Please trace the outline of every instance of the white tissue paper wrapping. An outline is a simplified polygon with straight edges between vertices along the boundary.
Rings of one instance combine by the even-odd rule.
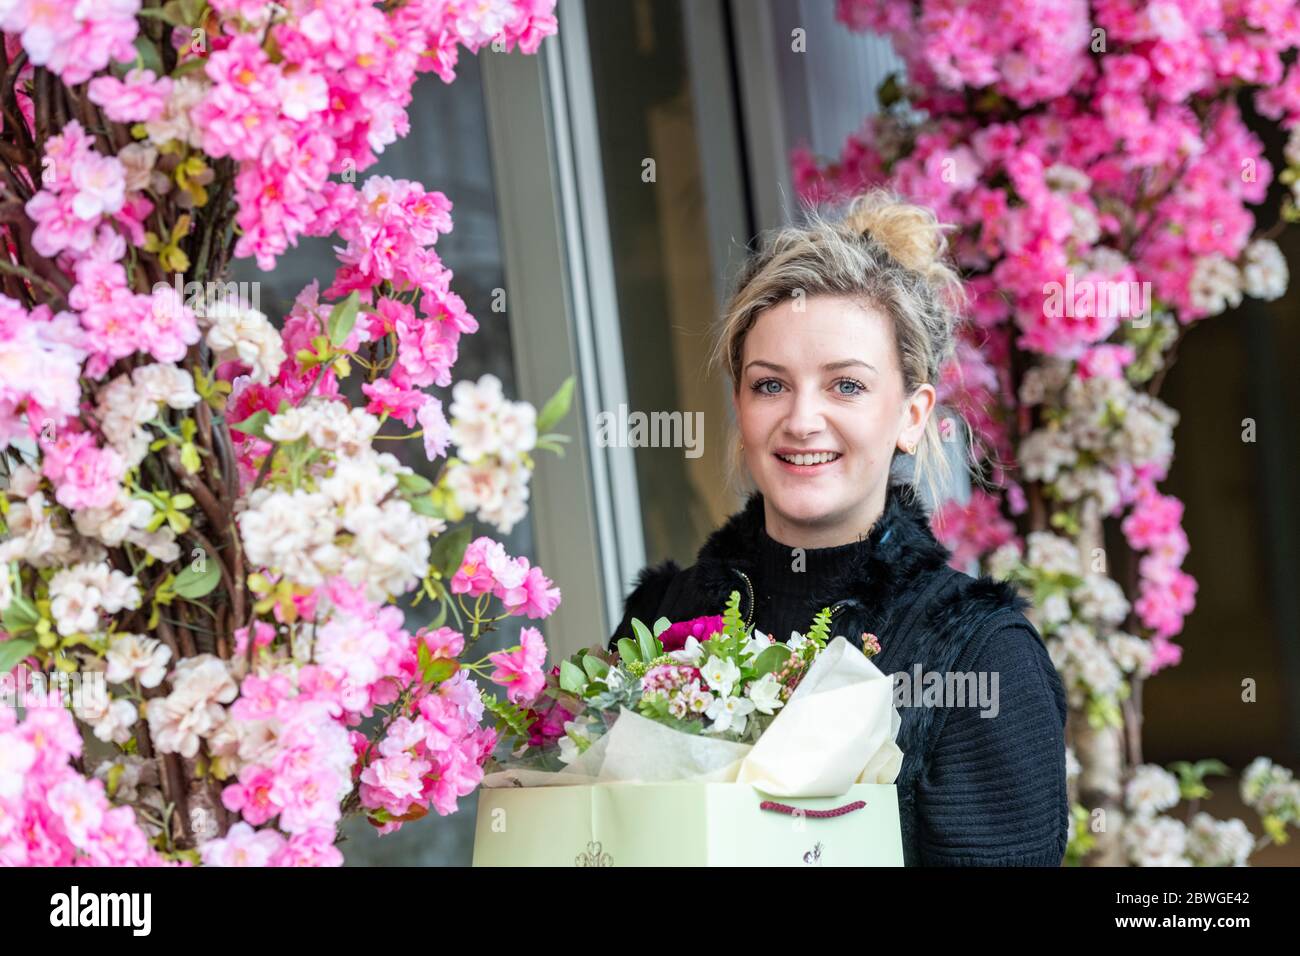
[[[482,787],[553,786],[617,782],[746,782],[772,796],[829,797],[843,794],[855,783],[892,784],[897,778],[903,755],[895,741],[901,720],[893,703],[893,682],[843,637],[835,637],[822,652],[755,745],[741,744],[710,736],[684,733],[623,708],[613,727],[560,772],[508,767],[485,776]]]

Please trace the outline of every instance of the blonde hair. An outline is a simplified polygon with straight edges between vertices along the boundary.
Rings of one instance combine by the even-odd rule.
[[[890,317],[906,397],[926,382],[937,387],[941,368],[955,350],[955,328],[967,298],[959,274],[946,262],[947,244],[944,229],[930,209],[904,201],[884,189],[875,189],[857,196],[837,218],[813,207],[806,210],[805,223],[767,232],[741,269],[724,312],[711,366],[724,366],[735,393],[740,387],[744,339],[763,311],[796,296],[838,295],[881,310]],[[912,485],[917,488],[924,482],[936,503],[940,483],[951,479],[951,466],[943,448],[935,408],[915,452]],[[730,444],[729,477],[737,486],[745,486],[743,456],[737,433]],[[957,417],[955,412],[945,411],[945,417]]]

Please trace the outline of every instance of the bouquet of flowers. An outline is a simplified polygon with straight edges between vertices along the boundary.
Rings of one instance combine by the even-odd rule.
[[[865,773],[875,782],[891,782],[902,754],[892,742],[899,726],[888,679],[868,661],[880,648],[874,635],[864,635],[864,652],[830,633],[831,610],[818,611],[805,635],[796,632],[783,644],[742,621],[739,593],[732,592],[722,615],[674,623],[662,617],[651,627],[634,618],[632,636],[617,640],[617,653],[593,646],[552,667],[538,701],[526,713],[530,731],[508,760],[485,778],[485,784],[549,785],[601,780],[757,780],[762,766],[779,766],[780,789],[796,796],[799,790],[824,788],[832,777],[845,789]],[[786,743],[806,730],[809,719],[817,723],[811,763],[791,759]],[[797,781],[784,774],[798,763]]]

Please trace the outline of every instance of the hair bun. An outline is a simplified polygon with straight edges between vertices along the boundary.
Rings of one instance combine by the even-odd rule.
[[[893,259],[905,268],[919,273],[945,293],[961,299],[962,285],[959,278],[946,262],[947,245],[946,230],[929,207],[907,202],[885,189],[876,188],[855,196],[842,218],[844,227],[863,239],[876,243]]]

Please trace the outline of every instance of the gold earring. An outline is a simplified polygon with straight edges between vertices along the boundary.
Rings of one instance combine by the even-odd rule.
[[[744,444],[743,439],[740,443],[739,447],[743,450],[744,448]]]
[[[916,445],[913,441],[913,443],[909,443],[906,447],[906,453],[910,455],[915,453]]]

